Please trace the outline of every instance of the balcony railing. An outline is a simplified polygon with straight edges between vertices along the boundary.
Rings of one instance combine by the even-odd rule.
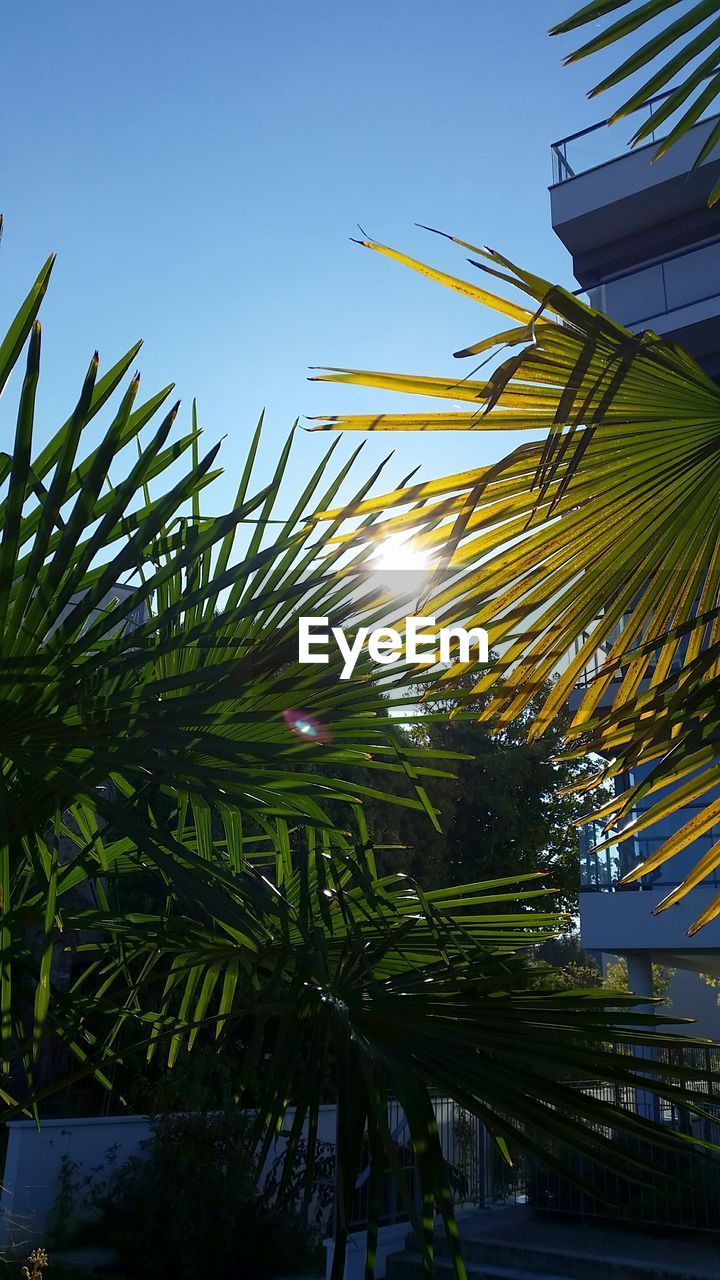
[[[651,857],[670,833],[657,834],[652,827],[638,836],[613,845],[596,854],[591,852],[592,845],[602,839],[601,828],[591,823],[580,831],[580,891],[643,891],[676,887],[684,879],[692,864],[710,851],[720,838],[720,828],[713,828],[695,840],[684,855],[677,856],[640,880],[622,887],[619,882],[631,869]],[[720,869],[716,868],[703,880],[703,884],[720,887]],[[696,806],[689,806],[683,812],[683,820],[690,820]]]
[[[606,119],[551,144],[553,172],[553,184],[563,183],[583,173],[619,158],[624,148],[629,148],[631,138],[644,121],[653,119],[659,104],[666,100],[674,90],[669,90],[650,98],[624,119],[611,126]],[[648,146],[661,141],[667,134],[682,113],[676,112],[651,132]],[[696,124],[718,115],[717,103],[713,102],[700,114]]]
[[[715,237],[700,245],[695,245],[665,256],[661,259],[606,278],[603,282],[604,288],[603,309],[627,325],[639,324],[661,316],[669,316],[685,307],[710,300],[720,294],[720,237]]]

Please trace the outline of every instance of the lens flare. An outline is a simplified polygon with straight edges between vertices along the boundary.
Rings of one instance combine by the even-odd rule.
[[[328,743],[332,740],[332,736],[327,728],[311,715],[300,710],[294,709],[288,709],[282,712],[282,717],[284,721],[294,734],[302,740],[307,742]]]

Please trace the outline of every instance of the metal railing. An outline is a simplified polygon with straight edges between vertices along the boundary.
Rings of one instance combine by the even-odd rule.
[[[476,1118],[462,1108],[454,1099],[439,1095],[432,1099],[441,1146],[448,1165],[455,1204],[460,1207],[468,1205],[479,1206],[485,1203],[487,1189],[485,1176],[487,1136],[484,1128]],[[417,1177],[414,1151],[411,1144],[408,1124],[400,1104],[393,1100],[388,1106],[388,1120],[396,1156],[413,1200],[419,1204],[419,1183]],[[380,1225],[387,1225],[408,1220],[407,1207],[393,1172],[388,1168],[385,1172],[381,1194]],[[351,1230],[363,1229],[367,1221],[369,1184],[369,1166],[357,1178],[351,1218]]]
[[[525,1202],[537,1209],[579,1218],[631,1222],[634,1226],[720,1232],[720,1158],[713,1153],[705,1157],[691,1150],[684,1152],[655,1147],[648,1143],[616,1135],[617,1146],[631,1157],[638,1155],[653,1166],[653,1174],[640,1180],[597,1167],[578,1155],[568,1157],[574,1175],[565,1177],[537,1160],[521,1159],[526,1195]],[[639,1104],[637,1091],[631,1086],[588,1081],[579,1085],[589,1095],[653,1119],[678,1132],[691,1135],[716,1145],[720,1144],[720,1096],[716,1093],[711,1072],[717,1069],[719,1051],[712,1046],[658,1049],[656,1057],[677,1071],[671,1083],[688,1087],[686,1068],[706,1070],[707,1080],[694,1080],[691,1085],[708,1117],[696,1117],[673,1103],[642,1095],[648,1100]]]
[[[626,148],[630,146],[631,138],[645,120],[652,121],[658,105],[666,100],[675,90],[669,90],[648,99],[622,121],[612,124],[606,119],[550,144],[553,169],[553,184],[560,184],[573,178],[584,172],[615,160],[623,153],[623,140]],[[677,112],[657,127],[663,131],[651,130],[649,142],[642,145],[652,145],[665,137],[681,112]],[[717,103],[712,102],[700,115],[695,123],[701,123],[718,115]]]
[[[593,844],[603,838],[599,825],[590,823],[580,831],[579,850],[580,886],[582,891],[643,891],[674,887],[682,883],[689,869],[688,858],[694,863],[706,854],[720,839],[720,826],[713,827],[696,838],[688,847],[686,857],[675,858],[628,886],[620,886],[619,881],[635,867],[648,860],[672,832],[668,830],[658,831],[654,828],[635,837],[611,845],[598,853],[592,853]],[[714,868],[702,881],[703,885],[720,887],[720,868]],[[681,812],[683,822],[690,820],[694,813],[702,810],[701,805],[686,805]]]
[[[508,1166],[481,1122],[450,1097],[437,1096],[433,1101],[442,1149],[448,1162],[456,1206],[486,1207],[523,1203],[538,1209],[585,1218],[609,1218],[639,1225],[720,1231],[720,1158],[638,1145],[631,1150],[627,1137],[616,1138],[630,1156],[637,1153],[656,1168],[656,1175],[641,1182],[607,1171],[581,1157],[566,1155],[566,1164],[577,1176],[564,1176],[512,1143],[513,1166]],[[695,1117],[673,1102],[659,1101],[629,1085],[590,1080],[577,1081],[575,1087],[591,1097],[611,1103],[627,1112],[644,1114],[669,1128],[720,1146],[720,1099],[712,1076],[720,1066],[720,1048],[709,1046],[662,1047],[654,1052],[657,1059],[673,1069],[668,1082],[697,1092],[706,1117]],[[382,1224],[409,1220],[388,1170],[383,1193]],[[398,1132],[401,1163],[412,1190],[417,1194],[414,1155],[406,1132],[403,1140]],[[367,1190],[358,1185],[352,1230],[364,1229],[367,1219]],[[403,1125],[403,1111],[395,1102],[390,1108],[389,1119]],[[706,1073],[688,1083],[687,1070]]]
[[[718,266],[720,262],[720,237],[715,236],[660,258],[649,260],[628,270],[605,277],[601,283],[604,290],[603,309],[614,315],[621,309],[625,325],[633,325],[649,321],[658,316],[670,315],[687,307],[716,298],[720,290],[718,279]]]

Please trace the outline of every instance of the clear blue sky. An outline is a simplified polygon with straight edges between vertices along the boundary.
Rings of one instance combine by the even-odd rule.
[[[499,326],[498,318],[349,243],[358,222],[376,238],[451,269],[463,269],[461,254],[413,226],[421,221],[495,247],[547,277],[570,284],[569,260],[549,226],[550,141],[598,120],[612,104],[586,102],[585,94],[602,65],[563,69],[560,58],[569,45],[544,34],[548,25],[577,7],[562,0],[304,0],[40,0],[6,7],[0,66],[3,87],[2,202],[7,225],[0,255],[1,319],[6,322],[50,249],[60,255],[45,308],[40,435],[67,416],[94,346],[106,366],[139,336],[146,341],[140,360],[145,393],[175,379],[186,411],[197,394],[207,442],[228,435],[223,459],[229,475],[215,502],[225,506],[248,432],[265,404],[271,442],[279,441],[296,415],[408,406],[390,395],[314,385],[306,380],[308,365],[332,364],[441,374],[458,371],[449,353]],[[498,435],[424,435],[370,438],[369,463],[395,445],[402,473],[419,460],[426,476],[488,461],[508,443]],[[305,472],[330,442],[327,436],[302,436],[296,473]],[[6,438],[13,395],[0,420]]]

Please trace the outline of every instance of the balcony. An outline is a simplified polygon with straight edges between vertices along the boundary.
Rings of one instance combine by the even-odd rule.
[[[673,90],[668,90],[649,99],[626,118],[611,126],[606,119],[551,144],[553,185],[568,181],[583,173],[616,160],[624,153],[629,153],[632,137],[641,126],[652,120],[660,105],[669,97]],[[656,146],[667,135],[668,125],[672,126],[678,118],[677,114],[664,124],[652,129],[648,145]],[[717,116],[717,106],[712,102],[700,115],[696,124],[709,120]]]
[[[580,892],[579,899],[580,933],[583,947],[590,951],[621,955],[645,953],[651,959],[672,968],[689,969],[704,973],[720,975],[720,949],[717,944],[716,930],[712,924],[690,937],[687,932],[692,923],[710,904],[718,892],[715,886],[703,884],[694,889],[676,905],[660,915],[652,915],[653,910],[666,895],[667,889],[650,890],[644,893],[621,893],[611,894]]]
[[[699,151],[720,119],[717,113],[699,121],[663,156],[653,163],[658,138],[630,151],[626,143],[636,127],[639,114],[608,128],[605,122],[552,144],[554,182],[550,189],[552,225],[572,255],[575,275],[583,289],[594,290],[611,276],[616,277],[720,238],[720,209],[707,209],[707,198],[720,173],[720,146],[714,148],[700,167],[692,168]]]
[[[711,105],[680,141],[654,163],[656,146],[678,117],[672,117],[654,132],[647,144],[630,150],[628,142],[640,123],[656,114],[668,93],[652,98],[627,119],[609,127],[605,121],[560,140],[551,146],[554,182],[550,190],[553,229],[572,254],[574,274],[593,305],[635,331],[650,329],[684,346],[713,378],[720,378],[720,207],[707,208],[708,195],[720,175],[720,144],[715,146],[699,167],[693,165],[701,148],[720,121],[716,106]]]
[[[720,827],[714,827],[695,840],[691,846],[639,881],[627,886],[619,885],[620,878],[640,863],[646,861],[671,834],[699,813],[703,805],[693,804],[655,824],[635,837],[622,840],[597,854],[591,852],[591,847],[603,837],[600,827],[590,823],[580,831],[580,926],[583,945],[588,949],[619,954],[644,952],[673,967],[688,968],[710,973],[720,973],[720,958],[716,930],[711,926],[692,938],[686,935],[692,922],[720,892],[720,870],[716,869],[666,914],[655,916],[651,912],[687,875],[696,862],[720,840]],[[717,798],[716,791],[707,796],[711,802]]]
[[[714,827],[694,841],[690,847],[637,882],[622,887],[619,882],[634,867],[650,858],[672,832],[672,827],[667,829],[660,823],[633,838],[613,844],[597,853],[591,852],[594,845],[602,840],[602,832],[598,824],[589,823],[580,830],[580,887],[582,892],[647,892],[661,889],[666,893],[681,883],[693,865],[709,852],[720,839],[720,827]],[[675,828],[694,817],[702,806],[684,806],[674,824]],[[702,883],[720,890],[720,867],[704,878]]]

